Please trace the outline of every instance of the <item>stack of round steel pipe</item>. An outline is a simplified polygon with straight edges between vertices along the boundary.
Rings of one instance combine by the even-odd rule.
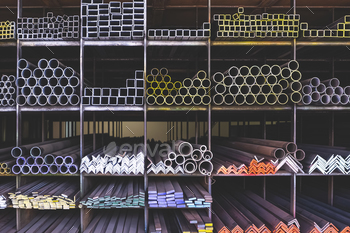
[[[56,173],[65,174],[76,174],[78,171],[78,165],[80,154],[79,139],[80,138],[76,137],[63,140],[55,140],[32,144],[13,148],[11,151],[12,156],[16,158],[15,163],[12,167],[12,172],[15,174],[58,174]],[[92,147],[87,143],[83,153],[89,153],[92,151]]]
[[[8,76],[3,74],[0,80],[0,106],[6,107],[9,106],[14,106],[15,104],[16,89],[15,80],[15,76],[11,75]]]
[[[145,78],[148,84],[147,93],[147,98],[146,100],[148,105],[210,105],[211,99],[208,93],[211,85],[211,81],[207,76],[206,72],[202,70],[198,72],[193,78],[186,78],[182,81],[171,82],[171,78],[168,74],[168,70],[166,68],[162,68],[159,70],[156,68],[152,68],[151,73]]]
[[[302,100],[302,104],[307,105],[315,104],[320,105],[345,105],[349,104],[350,92],[350,86],[342,87],[340,86],[340,82],[338,78],[333,78],[322,81],[317,77],[313,77],[304,81],[300,82],[303,84],[302,91],[303,95]]]
[[[50,60],[43,59],[39,60],[36,66],[24,59],[20,59],[18,62],[18,68],[20,71],[20,77],[16,80],[16,84],[20,91],[19,92],[16,101],[18,105],[22,106],[26,105],[33,106],[59,105],[63,106],[70,105],[76,106],[80,103],[79,90],[80,81],[79,80],[79,75],[73,69],[62,64],[56,59],[54,58]]]
[[[214,88],[213,103],[217,105],[245,105],[255,105],[253,104],[262,105],[273,105],[277,104],[284,105],[290,101],[294,103],[299,103],[301,100],[301,93],[300,95],[301,85],[300,80],[302,76],[298,70],[299,66],[298,62],[292,59],[285,68],[278,65],[274,65],[270,66],[266,64],[261,66],[254,65],[250,67],[246,66],[237,67],[233,66],[224,72],[216,72],[212,77],[213,81],[215,84]]]

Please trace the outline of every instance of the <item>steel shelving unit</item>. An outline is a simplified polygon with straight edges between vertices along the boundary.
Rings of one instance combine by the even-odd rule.
[[[94,123],[92,135],[96,135],[96,122],[104,122],[108,121],[108,134],[111,130],[114,135],[122,135],[119,123],[132,114],[138,114],[138,119],[143,118],[144,142],[146,152],[147,136],[147,123],[155,120],[154,114],[158,114],[162,116],[174,114],[174,117],[169,116],[168,124],[178,125],[179,121],[176,117],[178,113],[185,115],[181,119],[181,136],[183,136],[182,123],[187,121],[187,136],[188,134],[188,118],[195,119],[195,138],[196,142],[202,136],[206,136],[209,150],[211,146],[212,131],[216,122],[229,121],[229,135],[231,135],[232,120],[237,116],[238,126],[242,126],[245,135],[250,122],[245,117],[259,112],[262,130],[262,138],[268,138],[267,133],[266,118],[268,114],[284,114],[289,116],[291,134],[289,140],[299,142],[298,130],[302,131],[302,127],[298,127],[299,115],[321,113],[331,114],[332,122],[329,126],[331,134],[330,145],[334,146],[334,113],[350,113],[350,106],[302,106],[298,105],[274,106],[217,106],[213,105],[205,106],[147,106],[144,102],[144,106],[86,106],[82,105],[78,106],[24,107],[17,106],[13,107],[0,107],[0,112],[13,115],[16,119],[16,146],[22,145],[22,125],[24,114],[41,113],[41,140],[45,140],[47,135],[52,136],[52,126],[48,128],[43,124],[47,120],[52,125],[52,114],[63,112],[68,116],[62,116],[66,119],[73,118],[79,127],[81,159],[83,155],[84,141],[82,136],[86,131],[91,132],[90,122]],[[148,49],[158,47],[172,47],[179,48],[198,47],[206,51],[207,55],[204,60],[209,78],[215,62],[264,61],[270,62],[277,61],[285,62],[289,60],[285,56],[281,58],[276,57],[252,58],[217,58],[212,55],[215,50],[222,48],[244,48],[255,47],[272,49],[285,48],[289,51],[290,59],[298,60],[298,49],[302,46],[310,48],[317,47],[341,47],[350,46],[350,40],[318,41],[302,41],[295,39],[280,41],[259,41],[253,40],[219,41],[209,39],[205,41],[164,41],[148,40],[146,36],[144,40],[134,41],[92,40],[62,41],[0,41],[0,48],[11,47],[16,48],[17,62],[22,56],[22,48],[50,47],[72,47],[79,48],[79,58],[75,59],[79,62],[80,83],[84,82],[85,61],[91,58],[85,56],[86,47],[136,47],[143,51],[143,69],[146,75],[150,68],[147,63],[154,58],[148,57]],[[280,177],[290,180],[290,191],[291,203],[290,212],[295,218],[296,212],[296,199],[298,187],[304,177],[312,177],[321,176],[327,177],[328,183],[328,197],[329,203],[333,203],[333,188],[334,177],[347,175],[336,173],[330,175],[312,174],[293,174],[286,172],[279,172],[273,175],[228,175],[216,174],[211,177],[204,177],[197,173],[190,175],[174,175],[148,174],[136,175],[134,177],[143,177],[146,192],[149,178],[156,177],[192,177],[206,180],[209,194],[215,186],[211,184],[213,179],[226,179],[232,181],[238,177],[263,177],[262,188],[263,196],[266,197],[266,180],[272,177]],[[234,9],[239,7],[241,3],[224,4],[220,5],[220,1],[208,0],[202,1],[197,5],[188,5],[184,6],[176,5],[168,6],[164,9],[207,9],[207,21],[211,23],[212,11],[223,9]],[[92,185],[91,177],[108,177],[112,175],[97,175],[84,173],[77,175],[44,175],[49,177],[70,176],[78,177],[82,197]],[[282,5],[269,5],[259,8],[265,10],[289,10],[295,14],[305,8],[305,3],[300,3],[293,0],[289,3],[283,1]],[[17,221],[17,229],[21,229],[30,219],[30,210],[17,209],[16,215]],[[80,214],[81,226],[84,230],[93,216],[89,209],[82,208]],[[3,175],[16,178],[16,186],[18,187],[30,180],[43,175]],[[143,209],[145,218],[145,231],[147,231],[149,209],[153,210],[158,208],[150,208],[146,205]],[[22,6],[22,0],[17,0],[17,17],[22,17],[22,9],[28,9]],[[303,58],[299,61],[311,61],[330,62],[327,58]],[[102,114],[111,111],[122,115],[103,118]],[[323,6],[329,9],[350,9],[350,6]],[[174,131],[167,136],[169,140],[178,138],[178,133]],[[207,132],[200,133],[200,123]],[[252,5],[245,6],[249,10],[257,7]],[[153,7],[150,2],[147,8],[149,12]],[[322,6],[312,6],[312,8],[321,10]],[[80,2],[78,6],[71,6],[71,8],[80,9]],[[114,175],[113,177],[124,177],[128,175]],[[350,59],[340,58],[337,60],[350,61]],[[81,96],[83,92],[83,84],[80,88]],[[59,133],[62,138],[62,126]],[[103,123],[101,131],[105,131]],[[209,209],[208,214],[211,218],[211,213]],[[218,132],[220,136],[220,122]],[[112,131],[109,123],[112,122]],[[198,57],[193,59],[198,61]]]

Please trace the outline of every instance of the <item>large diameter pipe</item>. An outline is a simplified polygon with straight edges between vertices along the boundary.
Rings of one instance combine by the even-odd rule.
[[[322,83],[323,83],[327,86],[333,87],[334,88],[340,85],[340,83],[339,79],[335,78],[331,78],[333,79],[330,79],[322,81]]]
[[[185,157],[183,155],[179,154],[177,155],[176,156],[175,160],[176,164],[181,165],[183,165],[185,162]]]
[[[291,142],[281,141],[275,140],[259,139],[243,137],[242,137],[235,138],[236,141],[254,144],[266,146],[275,147],[279,147],[284,149],[289,153],[293,153],[297,151],[297,146],[295,143]]]
[[[312,103],[312,99],[311,95],[307,94],[303,95],[302,99],[302,103],[305,105],[310,105]]]
[[[35,69],[36,67],[36,66],[29,62],[25,59],[20,59],[17,64],[18,68],[21,70],[25,69],[26,68],[31,69]]]
[[[184,170],[185,172],[190,174],[194,173],[197,169],[197,164],[194,160],[190,159],[187,159],[184,164],[183,167],[184,165]]]
[[[310,85],[312,87],[316,87],[320,85],[320,79],[318,77],[314,77],[306,80],[304,80],[300,82],[304,85]]]
[[[175,143],[175,150],[182,155],[186,157],[191,155],[193,151],[193,148],[191,144],[187,142],[181,140],[177,140]]]
[[[198,166],[198,169],[200,173],[207,176],[211,176],[211,174],[213,170],[213,165],[211,161],[204,160],[200,162]]]

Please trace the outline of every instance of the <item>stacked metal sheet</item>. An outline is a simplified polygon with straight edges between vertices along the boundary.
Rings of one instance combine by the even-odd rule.
[[[144,174],[144,154],[141,147],[134,146],[134,147],[130,144],[128,148],[132,150],[125,150],[119,147],[118,147],[114,142],[110,143],[115,145],[111,147],[106,147],[112,149],[101,148],[96,151],[91,153],[87,155],[82,159],[80,168],[80,172],[92,173],[96,174],[100,173],[105,174],[140,174]]]
[[[228,140],[223,138],[214,138],[212,148],[216,156],[213,158],[215,174],[274,174],[279,170],[283,169],[289,172],[298,173],[304,173],[303,166],[300,161],[305,158],[305,153],[302,149],[297,149],[297,145],[291,142],[276,141],[270,140],[247,138],[235,138],[235,141]]]
[[[213,213],[212,217],[214,225],[214,232],[232,232],[236,233],[249,232],[287,232],[300,232],[300,225],[297,219],[292,216],[287,212],[273,205],[269,202],[257,195],[249,191],[235,191],[232,195],[223,191],[214,196],[213,208]]]
[[[40,105],[38,106],[53,105],[60,105],[64,106],[69,104],[75,106],[80,103],[80,98],[78,94],[79,84],[80,84],[79,75],[73,68],[66,66],[54,58],[50,60],[42,59],[38,61],[37,66],[32,64],[24,59],[20,59],[18,63],[18,68],[20,71],[20,77],[15,81],[20,90],[17,97],[17,104],[21,106],[27,105],[31,106]]]
[[[16,159],[15,165],[12,166],[12,172],[15,174],[49,174],[58,174],[56,173],[65,174],[76,174],[78,171],[78,165],[80,157],[79,137],[68,138],[70,139],[57,140],[53,140],[16,147],[12,148],[11,155]],[[88,153],[92,151],[92,146],[87,145],[84,150],[85,153]]]
[[[15,39],[16,25],[14,21],[3,21],[1,22],[0,23],[0,40],[11,39]]]
[[[175,210],[171,211],[165,210],[162,211],[159,210],[155,211],[151,211],[149,221],[149,233],[168,232],[207,232],[209,233],[213,232],[213,224],[207,214],[204,210]]]
[[[147,98],[146,100],[148,105],[174,105],[172,104],[181,105],[192,105],[190,104],[199,105],[210,105],[211,99],[208,94],[211,83],[210,79],[207,77],[207,73],[202,70],[198,72],[193,78],[185,78],[182,83],[178,81],[174,82],[171,82],[171,78],[168,74],[168,70],[165,68],[158,69],[154,67],[149,74],[146,79],[148,84],[147,93]]]
[[[30,209],[50,210],[63,209],[68,209],[75,208],[75,203],[80,197],[79,185],[75,182],[70,180],[58,179],[54,180],[44,179],[40,179],[30,183],[26,184],[17,189],[15,193],[9,193],[9,198],[12,202],[13,208]]]
[[[257,38],[261,39],[270,37],[271,38],[298,38],[299,31],[300,15],[296,14],[270,14],[266,13],[253,15],[244,15],[244,7],[239,7],[238,12],[232,15],[230,14],[215,14],[213,19],[218,22],[217,39],[221,39],[251,38]]]
[[[0,174],[10,174],[11,172],[11,168],[15,163],[15,159],[13,159],[10,155],[12,148],[13,147],[10,147],[6,148],[0,149]]]
[[[144,217],[144,213],[141,211],[132,209],[126,210],[113,210],[95,211],[91,220],[83,233],[94,232],[108,232],[129,233],[141,233],[145,232]]]
[[[113,1],[106,3],[102,0],[82,0],[82,37],[88,39],[108,39],[131,40],[131,39],[140,40],[144,38],[145,30],[145,6],[143,0],[134,0],[131,2],[125,2]]]
[[[349,212],[324,203],[317,200],[304,195],[299,194],[297,197],[296,216],[300,221],[300,231],[305,233],[320,232],[338,232],[345,233],[350,231],[349,222],[350,224],[350,216]],[[288,196],[284,194],[271,192],[269,191],[267,194],[267,199],[281,208],[288,210],[290,203]],[[345,199],[346,201],[340,204],[343,205],[349,205],[349,201]]]
[[[149,207],[160,208],[174,207],[175,208],[209,208],[212,201],[211,195],[206,191],[204,187],[197,182],[193,180],[183,180],[163,179],[149,179],[148,196],[148,201]]]
[[[2,210],[0,213],[0,232],[13,233],[17,232],[16,229],[16,211],[13,209],[8,209],[6,210]]]
[[[62,211],[58,210],[53,212],[51,211],[43,211],[35,212],[35,217],[25,226],[20,230],[16,232],[20,233],[24,233],[37,232],[46,233],[59,232],[80,233],[80,216],[79,212],[74,210],[68,211]]]
[[[135,70],[135,79],[126,79],[126,87],[116,88],[95,88],[85,87],[84,91],[84,95],[82,98],[83,105],[99,105],[97,106],[106,105],[114,106],[119,105],[143,105],[144,93],[144,72],[141,70]]]
[[[306,155],[305,160],[302,161],[305,167],[309,169],[308,172],[309,174],[319,172],[323,174],[341,173],[346,174],[350,174],[350,151],[346,148],[341,148],[325,146],[313,145],[304,145],[304,144],[300,146],[305,150]]]
[[[256,104],[261,105],[267,104],[272,105],[278,104],[283,105],[287,104],[289,100],[294,103],[299,103],[302,97],[300,93],[302,86],[299,81],[303,75],[298,70],[299,66],[298,62],[292,59],[285,68],[278,65],[268,66],[270,65],[265,64],[261,66],[254,65],[250,67],[244,66],[239,67],[233,66],[224,72],[216,72],[212,78],[215,83],[215,87],[214,90],[216,94],[212,97],[215,105],[241,105],[245,104],[250,105]]]
[[[340,86],[340,82],[338,78],[333,78],[322,81],[317,77],[311,78],[300,82],[304,85],[302,89],[303,96],[302,99],[302,103],[305,105],[315,104],[322,105],[345,105],[349,104],[350,92],[350,86],[342,87]]]
[[[0,82],[0,106],[6,107],[9,106],[14,106],[15,104],[16,87],[15,84],[15,76],[11,75],[7,76],[8,75],[2,75]]]
[[[200,29],[149,29],[148,32],[148,39],[153,40],[207,40],[210,36],[210,23],[204,22],[202,28]]]
[[[8,197],[8,193],[11,193],[15,191],[16,185],[15,187],[15,182],[11,182],[12,181],[8,182],[2,183],[0,185],[0,209],[4,209],[8,207],[10,204],[10,199]]]
[[[346,15],[341,19],[337,21],[333,25],[321,30],[315,29],[309,29],[308,23],[301,23],[300,26],[300,30],[302,31],[303,35],[302,34],[303,37],[322,38],[332,38],[330,37],[337,38],[350,38],[350,15]]]
[[[23,17],[17,19],[17,31],[18,39],[27,40],[40,40],[75,39],[79,39],[79,34],[80,28],[79,19],[80,19],[79,15],[69,16],[65,15],[61,16],[54,16],[52,12],[48,12],[46,17],[39,18]]]
[[[88,208],[100,209],[121,208],[136,208],[144,206],[145,196],[143,180],[140,179],[136,180],[131,178],[127,178],[117,182],[114,180],[108,179],[98,183],[80,202],[81,206],[85,206]]]

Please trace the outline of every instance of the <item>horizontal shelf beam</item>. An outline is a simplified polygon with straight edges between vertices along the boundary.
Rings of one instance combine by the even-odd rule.
[[[293,107],[289,106],[282,106],[276,105],[278,106],[212,106],[212,111],[291,111]]]
[[[108,111],[116,112],[121,111],[143,111],[143,107],[141,106],[85,106],[83,107],[84,111],[101,111],[99,112]]]
[[[206,111],[208,110],[207,107],[203,106],[147,106],[147,110],[150,111]]]
[[[208,44],[208,42],[206,41],[161,41],[151,40],[147,42],[147,46],[207,46]]]
[[[54,112],[55,111],[74,111],[79,112],[80,110],[78,106],[42,106],[36,106],[32,107],[28,106],[27,106],[20,107],[21,111],[24,112],[35,112],[50,111]]]
[[[106,41],[100,40],[84,40],[83,45],[86,46],[138,46],[143,47],[143,41],[132,40],[128,41],[123,41],[117,40],[119,41],[107,40]]]
[[[80,45],[79,41],[59,41],[55,40],[57,41],[20,41],[21,46],[26,47],[65,47],[72,46],[79,47]]]

